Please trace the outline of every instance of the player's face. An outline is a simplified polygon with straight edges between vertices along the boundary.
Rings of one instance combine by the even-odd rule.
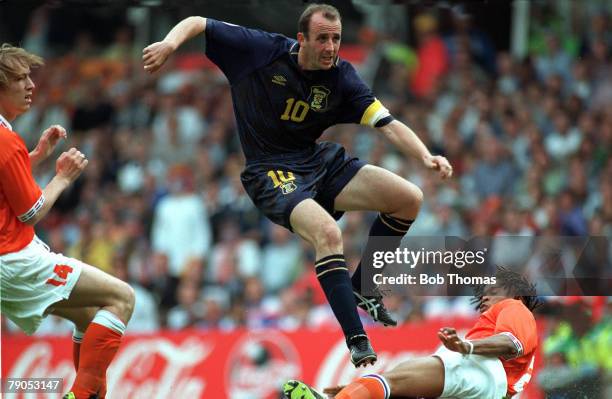
[[[0,113],[9,121],[22,114],[30,108],[32,101],[32,96],[35,86],[30,76],[30,69],[27,67],[22,67],[14,78],[9,81],[8,85],[0,90]]]
[[[306,65],[303,65],[304,69],[313,70],[325,70],[329,69],[333,66],[339,51],[341,39],[341,24],[340,20],[332,21],[328,20],[320,13],[314,13],[311,18],[308,37],[304,37],[300,42],[301,47],[305,53],[305,59]]]
[[[494,286],[487,287],[484,292],[482,304],[480,310],[482,312],[484,312],[492,306],[501,301],[510,297],[507,289],[503,287],[496,285],[492,285]]]

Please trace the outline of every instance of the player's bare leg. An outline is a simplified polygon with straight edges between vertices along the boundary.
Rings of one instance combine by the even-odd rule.
[[[52,314],[62,317],[71,321],[75,324],[75,330],[73,336],[73,359],[75,370],[78,370],[80,355],[80,348],[83,336],[87,328],[100,308],[98,307],[87,307],[81,308],[70,309],[66,308],[60,309],[55,309],[51,310]]]
[[[372,165],[366,165],[353,177],[336,198],[334,203],[336,209],[346,211],[364,210],[377,211],[402,219],[415,219],[418,214],[423,198],[423,193],[416,185],[385,169]]]
[[[290,222],[294,232],[315,247],[316,257],[315,267],[318,279],[337,320],[341,326],[351,353],[351,360],[355,366],[373,364],[376,360],[376,355],[372,348],[366,335],[358,315],[349,273],[344,259],[342,235],[340,230],[334,219],[317,203],[311,199],[306,199],[298,204],[293,210],[290,216]]]
[[[336,222],[318,203],[311,199],[306,199],[298,204],[293,210],[290,216],[290,221],[293,231],[305,240],[313,245],[316,253],[316,258],[319,259],[330,255],[343,253],[343,242],[341,232]]]
[[[95,315],[100,308],[93,306],[92,307],[74,308],[52,308],[50,313],[60,317],[64,318],[73,322],[78,331],[84,332],[95,316]]]
[[[88,398],[93,395],[104,398],[106,390],[106,371],[118,348],[127,323],[133,311],[134,303],[134,293],[132,288],[126,283],[91,266],[84,264],[79,278],[69,298],[53,305],[51,313],[63,316],[74,321],[79,329],[85,327],[85,333],[82,340],[78,364],[77,376],[70,393],[77,399]],[[92,318],[91,311],[96,311]],[[91,323],[86,322],[91,317]]]
[[[372,375],[359,378],[346,386],[340,386],[327,388],[322,392],[338,399],[384,399],[389,396],[394,397],[437,397],[442,394],[444,387],[444,366],[441,360],[435,356],[412,359],[400,364],[392,370],[381,375]]]
[[[124,324],[128,322],[133,311],[134,303],[134,291],[128,284],[90,265],[83,264],[82,272],[69,298],[65,300],[55,303],[52,307],[53,310],[69,309],[89,307],[99,307],[112,313],[118,317]]]
[[[354,176],[335,199],[335,209],[346,211],[361,210],[380,211],[379,215],[372,225],[369,233],[370,237],[381,236],[388,237],[384,240],[385,246],[376,250],[394,251],[418,214],[422,202],[423,194],[418,187],[393,173],[382,168],[371,165],[366,165]],[[386,326],[398,324],[385,308],[381,294],[376,289],[372,290],[362,289],[361,261],[357,267],[351,279],[358,305],[367,312],[376,321]]]
[[[80,348],[82,343],[82,339],[87,328],[94,318],[100,307],[85,307],[83,308],[78,308],[70,309],[72,308],[52,309],[51,313],[57,316],[62,317],[71,321],[75,324],[75,330],[73,334],[73,360],[75,371],[78,371],[80,356]]]

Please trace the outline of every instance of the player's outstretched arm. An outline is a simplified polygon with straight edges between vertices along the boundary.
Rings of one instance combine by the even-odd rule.
[[[75,148],[71,148],[69,151],[62,153],[56,162],[56,174],[43,190],[43,195],[45,200],[42,206],[35,215],[25,222],[30,225],[34,225],[44,218],[56,201],[59,196],[72,182],[78,178],[89,162],[84,155]]]
[[[163,41],[151,44],[143,50],[143,63],[145,71],[152,73],[158,70],[166,61],[171,54],[186,41],[205,31],[206,25],[206,18],[195,16],[191,16],[181,21],[175,26],[171,30],[166,36]]]
[[[454,328],[445,327],[439,330],[438,337],[447,349],[464,354],[474,354],[493,357],[514,357],[518,352],[515,344],[508,335],[500,334],[494,335],[486,338],[467,341],[459,338]]]
[[[427,168],[435,170],[439,172],[442,178],[451,178],[453,171],[452,167],[445,157],[437,155],[435,156],[431,154],[425,145],[416,134],[407,126],[403,123],[397,120],[393,121],[377,129],[387,137],[399,150],[408,155],[413,156],[422,161]]]

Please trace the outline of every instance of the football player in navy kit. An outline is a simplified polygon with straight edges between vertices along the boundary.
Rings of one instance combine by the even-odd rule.
[[[418,187],[385,169],[365,163],[347,153],[338,143],[316,142],[326,128],[339,123],[358,123],[375,128],[405,154],[421,160],[425,167],[438,171],[442,179],[452,176],[452,167],[444,157],[432,155],[413,131],[400,121],[395,120],[362,80],[350,63],[338,57],[341,38],[341,18],[336,8],[325,4],[313,4],[306,8],[299,19],[297,41],[281,35],[243,27],[203,17],[188,17],[177,24],[162,41],[151,44],[143,50],[144,69],[151,73],[157,71],[181,44],[200,33],[204,33],[206,54],[222,71],[229,80],[240,140],[246,159],[246,166],[241,176],[246,191],[255,204],[270,220],[291,230],[314,246],[316,254],[316,273],[332,309],[341,326],[355,366],[375,363],[376,356],[359,318],[356,307],[361,307],[375,320],[385,325],[397,325],[383,305],[381,294],[366,295],[361,286],[361,262],[351,278],[344,258],[341,232],[336,222],[344,211],[367,210],[380,212],[370,230],[370,236],[393,236],[398,245],[418,213],[423,195]]]

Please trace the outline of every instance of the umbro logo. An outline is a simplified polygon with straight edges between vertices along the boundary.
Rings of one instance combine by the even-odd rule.
[[[282,86],[285,86],[287,80],[284,76],[280,75],[274,75],[272,79],[272,83],[278,84]]]

